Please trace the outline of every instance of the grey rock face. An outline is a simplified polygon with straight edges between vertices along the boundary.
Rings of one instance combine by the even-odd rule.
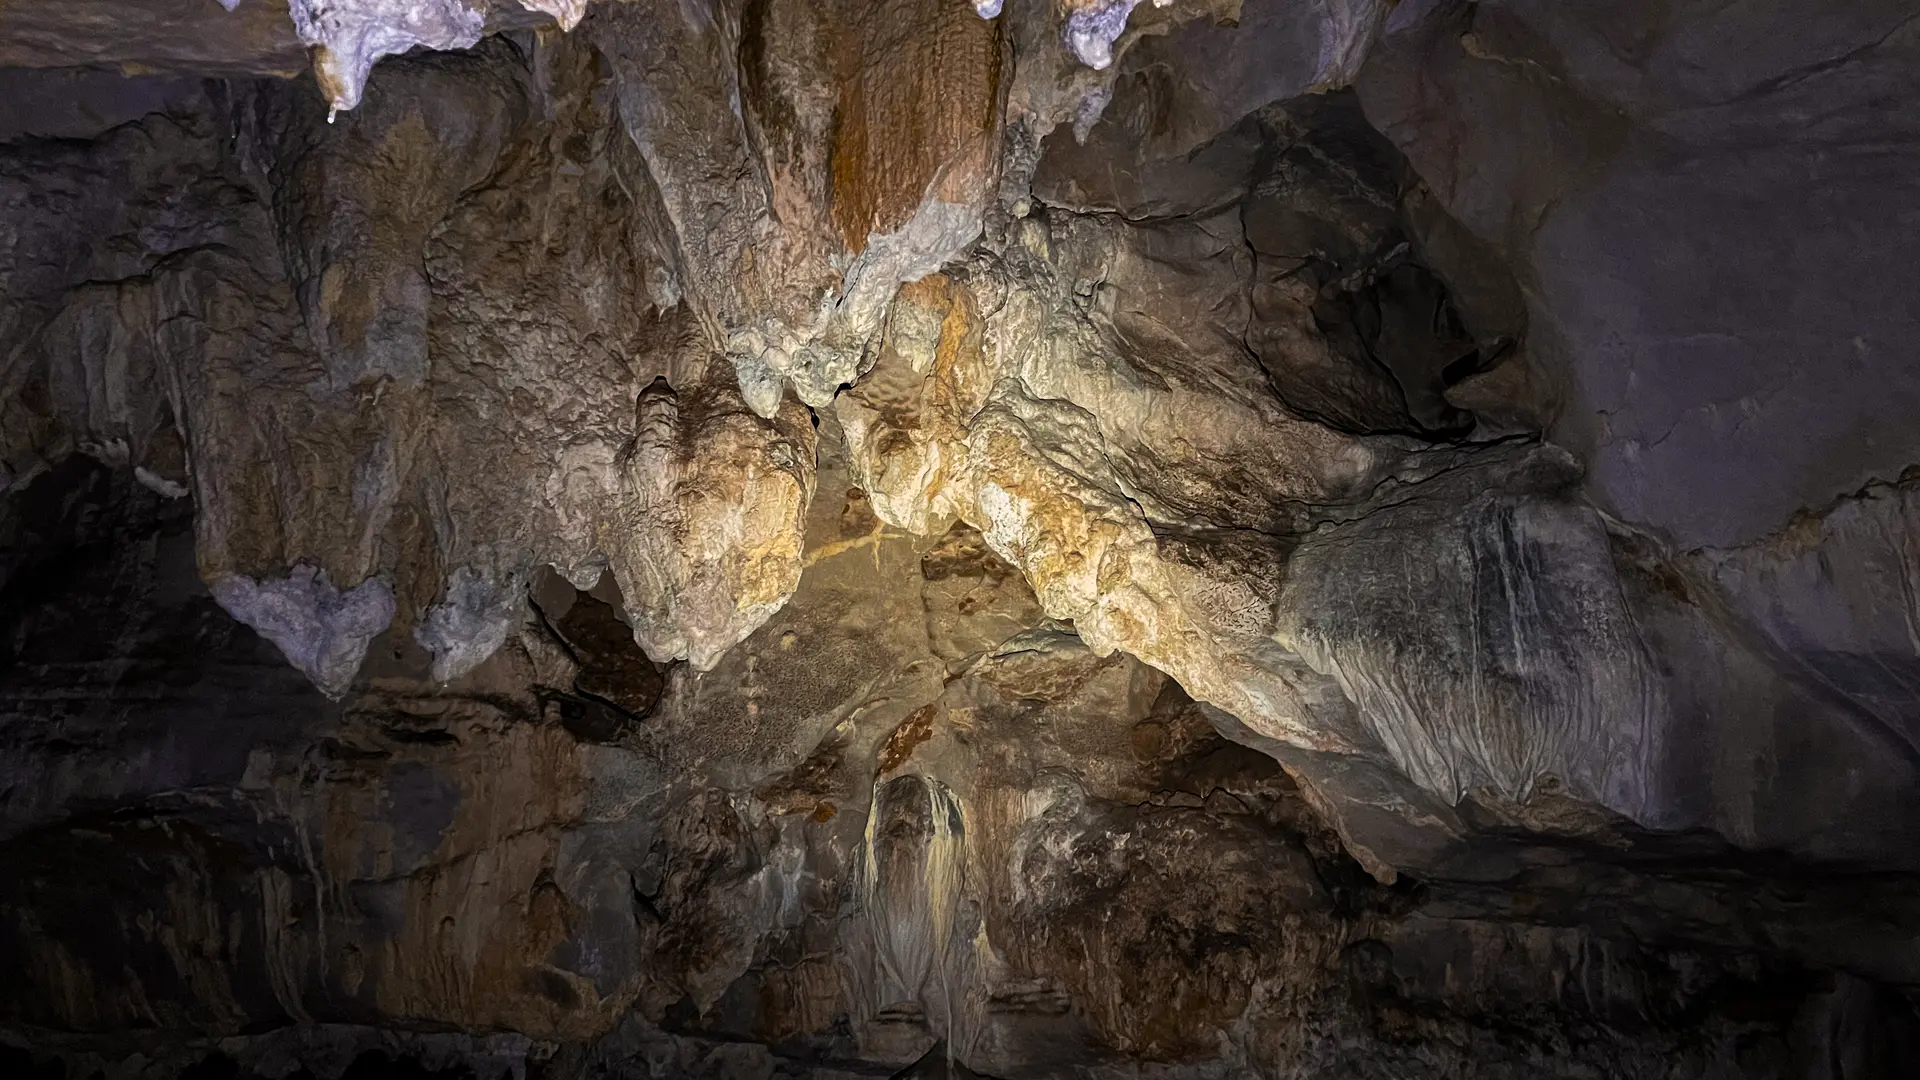
[[[467,49],[479,41],[486,21],[483,13],[458,0],[293,0],[289,6],[294,28],[302,43],[314,51],[315,75],[333,111],[356,107],[373,65],[381,58],[419,46],[442,50]]]
[[[302,564],[281,580],[260,582],[239,574],[216,581],[211,588],[215,599],[229,614],[278,646],[291,664],[310,677],[323,692],[336,699],[347,689],[360,666],[370,640],[387,629],[395,614],[391,588],[384,582],[373,578],[344,591],[335,587],[320,570]],[[438,630],[430,617],[428,631]]]
[[[1898,342],[1905,337],[1909,224],[1897,207],[1911,202],[1912,118],[1894,104],[1910,95],[1916,71],[1911,7],[1901,4],[1855,6],[1835,18],[1815,6],[1778,5],[1732,12],[1701,5],[1629,7],[1506,3],[1432,6],[1387,36],[1358,85],[1370,117],[1400,146],[1446,208],[1479,238],[1504,252],[1528,288],[1535,358],[1550,365],[1565,401],[1558,436],[1590,457],[1593,492],[1613,513],[1666,531],[1680,547],[1743,544],[1778,528],[1795,510],[1815,508],[1874,479],[1893,480],[1912,460],[1913,373]]]
[[[1510,463],[1478,464],[1424,483],[1433,490],[1308,535],[1292,556],[1278,604],[1278,639],[1338,681],[1364,724],[1406,775],[1450,803],[1477,790],[1523,803],[1543,778],[1586,800],[1644,821],[1652,758],[1666,718],[1660,688],[1613,570],[1606,529],[1592,511],[1551,497],[1576,476],[1563,454],[1537,449]]]
[[[434,656],[434,677],[442,683],[467,673],[498,650],[520,620],[525,602],[525,582],[490,583],[472,568],[461,568],[452,574],[445,599],[427,610],[414,638]]]
[[[0,864],[0,1071],[60,1060],[86,1074],[340,1076],[416,1066],[494,1076],[993,1076],[1894,1077],[1915,1071],[1920,734],[1907,379],[1887,349],[1915,320],[1899,296],[1909,12],[1541,4],[1017,3],[986,21],[956,2],[737,4],[297,4],[321,74],[288,82],[264,46],[157,19],[146,51],[81,8],[0,10],[0,59],[155,64],[165,75],[0,67],[0,272]]]
[[[307,60],[284,1],[251,0],[231,6],[216,2],[158,5],[102,0],[10,3],[4,23],[0,23],[0,65],[9,68],[123,67],[146,71],[175,71],[192,74],[292,76],[306,69]]]

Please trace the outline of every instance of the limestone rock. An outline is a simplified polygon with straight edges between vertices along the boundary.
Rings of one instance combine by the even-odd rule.
[[[33,0],[9,4],[0,24],[0,68],[120,67],[129,74],[169,70],[186,74],[274,75],[288,78],[307,69],[308,59],[283,0],[249,0],[231,5],[193,0],[162,5],[110,0]]]
[[[1527,280],[1535,359],[1561,389],[1557,438],[1589,458],[1594,496],[1613,513],[1666,532],[1682,547],[1741,545],[1780,527],[1791,514],[1900,473],[1912,460],[1913,373],[1901,358],[1911,226],[1894,208],[1911,200],[1912,117],[1895,108],[1916,75],[1912,10],[1900,3],[1858,5],[1836,19],[1793,4],[1732,13],[1706,5],[1631,5],[1605,13],[1553,3],[1402,5],[1357,86],[1371,119],[1408,157],[1445,208]]]
[[[1486,1076],[1671,1075],[1761,1039],[1777,1054],[1807,1053],[1834,1009],[1879,1033],[1841,1039],[1848,1052],[1897,1053],[1905,1017],[1866,980],[1794,991],[1783,1019],[1758,1022],[1720,1011],[1722,995],[1756,992],[1749,966],[1822,962],[1865,946],[1884,976],[1909,979],[1920,963],[1828,886],[1784,892],[1653,837],[1516,842],[1514,869],[1495,881],[1434,878],[1417,891],[1373,885],[1271,757],[1228,741],[1168,677],[1119,652],[1101,657],[1063,627],[1035,622],[950,667],[932,652],[946,609],[931,601],[964,538],[933,544],[882,528],[859,499],[815,500],[797,600],[710,675],[678,669],[658,712],[598,734],[563,714],[580,696],[541,680],[549,625],[569,628],[568,648],[591,655],[570,614],[604,604],[556,579],[499,654],[449,688],[432,680],[429,657],[389,635],[344,705],[328,705],[194,585],[190,543],[97,542],[187,536],[183,510],[94,463],[61,474],[69,498],[28,515],[39,542],[87,552],[59,587],[14,611],[34,633],[1,672],[8,860],[26,871],[0,885],[0,951],[46,995],[0,983],[11,1054],[104,1067],[139,1045],[141,1067],[173,1074],[211,1060],[265,1072],[295,1061],[319,1075],[385,1066],[739,1075],[773,1068],[829,1076],[806,1046],[896,1072],[950,1045],[959,1068],[1012,1076],[1117,1056],[1189,1072],[1247,1060],[1276,1071],[1421,1066]],[[60,680],[85,672],[58,736],[31,718]],[[1650,945],[1613,925],[1686,927],[1703,945]],[[118,610],[128,632],[105,650],[84,629],[98,610]],[[199,706],[210,683],[239,689],[231,714]],[[1441,1036],[1409,1039],[1397,1011],[1416,1007]],[[41,665],[90,641],[95,659],[48,674]],[[1034,610],[1013,596],[987,605],[1010,625]],[[73,740],[130,757],[73,758]],[[822,481],[842,489],[845,467],[827,454]],[[124,809],[105,821],[86,813],[105,796]],[[1874,900],[1882,917],[1905,910],[1891,893]],[[134,1025],[136,1044],[101,1038]],[[1001,574],[975,546],[969,564]],[[1573,918],[1600,904],[1609,922]]]
[[[1536,448],[1514,462],[1475,463],[1430,481],[1422,495],[1308,534],[1293,553],[1278,604],[1278,640],[1339,681],[1372,735],[1406,775],[1450,803],[1482,789],[1521,803],[1543,779],[1580,798],[1644,820],[1665,710],[1657,680],[1613,571],[1607,533],[1596,514],[1552,496],[1578,476],[1563,452]]]
[[[612,567],[640,634],[662,657],[711,661],[781,604],[798,577],[798,525],[811,489],[812,431],[795,405],[768,423],[739,410],[729,371],[697,346],[688,312],[646,293],[662,261],[655,206],[628,202],[623,171],[636,167],[623,136],[602,126],[609,115],[590,99],[585,54],[562,41],[535,88],[501,72],[511,50],[383,68],[375,80],[397,88],[330,126],[296,89],[263,87],[244,104],[255,159],[224,156],[207,135],[158,120],[164,131],[212,152],[197,165],[222,178],[205,189],[227,203],[211,248],[191,229],[170,240],[193,250],[144,252],[93,266],[38,262],[12,278],[24,303],[57,311],[45,334],[33,317],[16,327],[35,341],[13,370],[54,389],[47,413],[20,412],[8,428],[18,471],[58,438],[109,447],[162,482],[198,491],[201,566],[209,578],[277,576],[303,561],[341,583],[388,575],[404,625],[418,625],[451,679],[486,657],[517,620],[524,583],[535,566]],[[172,214],[177,174],[159,173],[120,217],[96,217],[102,237]],[[610,197],[632,228],[609,239],[566,225]],[[545,231],[582,237],[531,265],[501,256]],[[103,147],[94,160],[137,171],[172,149]],[[648,383],[668,374],[682,385],[662,399],[686,404],[649,411]],[[554,119],[525,128],[530,93],[541,94]],[[134,279],[60,295],[61,282],[112,281],[131,273]],[[274,483],[289,483],[287,503],[260,500]],[[494,220],[513,220],[526,232],[495,234]],[[540,401],[540,419],[510,403]],[[566,376],[549,367],[556,355],[573,365]],[[16,218],[29,231],[54,219]]]
[[[902,294],[873,376],[836,403],[859,477],[884,519],[922,533],[955,516],[978,528],[994,551],[1024,571],[1048,616],[1070,621],[1097,650],[1123,649],[1174,675],[1192,694],[1304,748],[1358,752],[1381,733],[1359,729],[1326,700],[1323,678],[1338,668],[1326,652],[1287,636],[1282,588],[1294,572],[1280,535],[1300,527],[1284,506],[1360,499],[1404,451],[1334,433],[1287,416],[1246,351],[1220,330],[1247,320],[1213,229],[1237,236],[1237,215],[1163,230],[1102,228],[1061,215],[1046,276],[998,284],[1005,296],[995,319],[983,319],[973,288],[933,278]],[[1605,699],[1569,752],[1608,763],[1635,755],[1615,750],[1610,693],[1581,687],[1568,693]],[[1643,660],[1618,627],[1609,645],[1575,653],[1571,685],[1606,676],[1600,654],[1615,649],[1633,687]],[[1472,752],[1457,744],[1437,753],[1440,772],[1411,770],[1425,788],[1455,800],[1467,788],[1442,777],[1471,767]],[[1391,747],[1413,716],[1386,717],[1380,700],[1349,684],[1362,716],[1388,726]],[[1202,292],[1191,270],[1175,303],[1166,267],[1221,265],[1222,282]],[[1327,568],[1312,575],[1340,590],[1366,590],[1365,571]],[[1580,561],[1604,560],[1605,544],[1591,525]],[[1608,788],[1591,796],[1631,811],[1633,794]],[[1529,778],[1558,767],[1532,759],[1516,769]],[[1195,295],[1220,297],[1215,310],[1192,314]],[[1531,735],[1496,737],[1508,754]],[[1522,732],[1538,721],[1513,715]]]
[[[344,591],[333,586],[323,572],[309,566],[298,566],[286,579],[259,583],[241,574],[222,579],[213,584],[214,598],[230,614],[275,644],[296,668],[309,676],[322,691],[335,698],[343,694],[358,670],[371,639],[386,630],[395,615],[391,589],[379,579],[370,579]]]
[[[1913,20],[1885,4],[1813,19],[1784,8],[1485,3],[1093,2],[393,3],[240,4],[8,6],[0,65],[0,866],[0,1073],[342,1077],[415,1070],[563,1077],[1286,1076],[1834,1080],[1915,1072],[1920,811],[1913,489],[1885,345],[1907,327],[1898,246]],[[281,61],[296,28],[317,45],[318,88]]]
[[[299,39],[313,50],[316,78],[332,109],[343,110],[356,107],[373,64],[382,57],[404,52],[416,46],[445,50],[469,48],[478,42],[485,24],[484,14],[460,0],[292,0],[290,11]]]
[[[816,408],[860,374],[864,349],[895,286],[933,271],[975,237],[993,184],[998,139],[1001,51],[995,26],[938,0],[903,0],[889,5],[850,4],[834,9],[777,4],[749,20],[654,24],[626,4],[597,13],[588,29],[619,76],[621,111],[661,196],[686,294],[721,333],[750,405],[771,417],[785,379]]]
[[[616,509],[601,529],[601,544],[622,587],[638,639],[656,660],[689,659],[700,671],[710,669],[724,653],[784,605],[799,581],[804,515],[813,495],[814,431],[802,408],[790,401],[769,423],[746,410],[725,383],[684,399],[658,377],[638,398],[634,442],[621,470]]]

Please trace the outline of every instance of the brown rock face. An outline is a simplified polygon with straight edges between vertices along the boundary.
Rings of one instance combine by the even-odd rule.
[[[8,3],[4,24],[0,24],[0,65],[9,68],[118,67],[133,75],[165,70],[200,75],[294,75],[305,69],[308,61],[284,2],[252,0],[227,11],[221,2],[145,4],[114,0],[83,0],[77,4],[52,0]]]
[[[998,24],[979,19],[962,6],[929,0],[892,4],[857,4],[836,19],[844,53],[832,166],[833,216],[849,251],[860,252],[870,234],[895,232],[907,223],[929,192],[948,203],[967,204],[995,184],[1002,55]]]
[[[16,2],[0,6],[0,1074],[127,1077],[1042,1078],[1396,1077],[1855,1080],[1920,1075],[1920,710],[1909,379],[1895,360],[1916,319],[1900,293],[1917,158],[1900,103],[1920,77],[1910,11],[1550,3],[840,0],[319,0]]]

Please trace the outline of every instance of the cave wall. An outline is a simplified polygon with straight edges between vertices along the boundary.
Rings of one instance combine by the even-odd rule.
[[[16,872],[0,895],[0,1019],[28,1056],[178,1071],[217,1051],[235,1069],[339,1075],[364,1054],[554,1075],[813,1075],[971,1070],[988,1075],[1899,1076],[1914,1058],[1916,707],[1903,246],[1915,154],[1900,105],[1920,71],[1908,10],[1462,3],[1014,4],[987,13],[933,0],[653,5],[266,4],[165,20],[18,3],[0,11],[0,530],[1,844]]]

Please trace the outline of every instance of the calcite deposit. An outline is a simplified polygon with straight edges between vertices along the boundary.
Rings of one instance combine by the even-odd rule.
[[[0,22],[0,1075],[128,1078],[812,1078],[1894,1080],[1920,1071],[1920,366],[1915,365],[1920,19],[1910,3],[1471,0],[12,0]]]

